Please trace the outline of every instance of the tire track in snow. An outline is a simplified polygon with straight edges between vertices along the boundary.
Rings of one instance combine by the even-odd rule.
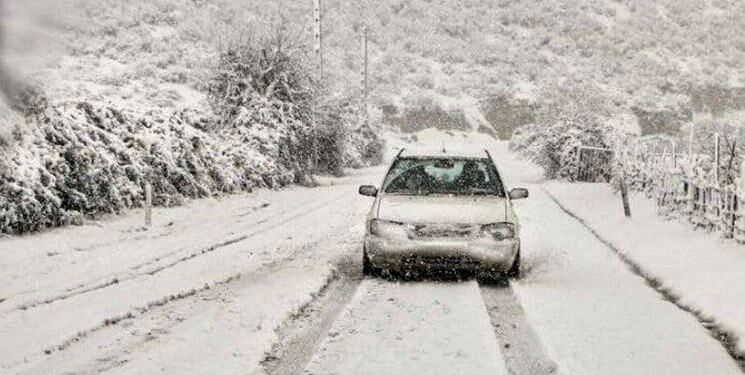
[[[309,364],[343,311],[349,304],[363,279],[360,270],[359,262],[341,264],[338,269],[339,275],[326,286],[315,299],[287,321],[276,331],[280,339],[267,354],[262,362],[262,371],[253,375],[274,375],[302,373]],[[558,370],[554,362],[548,357],[535,333],[529,325],[522,309],[509,284],[506,282],[499,285],[480,285],[481,298],[488,313],[498,345],[495,349],[503,354],[507,370],[510,374],[529,375],[543,375],[556,374]],[[461,279],[449,277],[437,277],[432,280],[447,283]],[[399,280],[410,284],[429,281],[421,278]],[[398,279],[387,280],[383,278],[383,282],[389,281],[398,282]],[[366,319],[375,320],[376,316],[370,316]],[[449,287],[443,283],[442,288]]]
[[[164,260],[179,254],[190,251],[190,249],[182,247],[176,250],[163,253],[141,263],[131,266],[126,270],[117,273],[113,273],[108,276],[100,277],[95,281],[90,281],[66,288],[52,297],[41,299],[29,299],[29,301],[17,303],[13,306],[0,310],[0,314],[19,309],[23,310],[54,302],[58,300],[65,299],[76,295],[83,294],[110,286],[129,278],[121,276],[136,273],[139,269],[154,265]],[[102,241],[92,244],[86,245],[86,251],[100,250],[113,245],[117,244],[117,241],[126,241],[135,247],[139,241],[147,240],[150,241],[160,238],[167,237],[174,234],[172,231],[167,234],[162,233],[153,237],[145,237],[141,236],[131,237],[124,236],[119,238],[115,241]],[[39,289],[29,289],[20,291],[4,296],[6,302],[11,302],[13,298],[34,293],[39,293]],[[268,222],[268,218],[245,226],[242,230],[247,230]],[[289,209],[286,208],[275,215],[280,217],[297,210],[297,206]],[[221,246],[219,247],[230,245],[230,243],[217,243],[206,248]],[[269,206],[262,205],[258,207],[264,208]],[[255,206],[253,212],[257,212]]]
[[[509,373],[517,375],[546,375],[558,373],[558,368],[545,351],[538,337],[529,324],[525,316],[525,312],[522,307],[509,284],[506,282],[502,285],[481,285],[481,295],[490,317],[493,329],[504,356]]]
[[[128,321],[134,321],[173,304],[185,302],[192,298],[222,287],[229,287],[239,281],[248,283],[258,284],[263,278],[281,271],[283,267],[298,259],[300,254],[309,253],[310,249],[318,246],[328,239],[324,239],[298,247],[287,256],[261,265],[257,268],[248,272],[237,273],[206,284],[201,287],[188,289],[175,294],[152,300],[144,305],[121,314],[103,319],[100,323],[94,326],[80,331],[73,335],[48,346],[43,351],[44,356],[59,355],[76,345],[81,344],[85,339],[106,329],[114,327]],[[95,371],[90,369],[84,373],[96,373],[117,367],[112,363],[116,362],[116,355],[105,361],[97,360],[97,367]],[[330,283],[337,279],[336,272],[334,269],[322,290]],[[10,363],[3,366],[8,369],[20,365],[20,363]],[[345,267],[337,265],[337,267],[345,268]],[[132,347],[130,351],[137,348]]]
[[[349,193],[345,193],[312,206],[307,209],[275,222],[269,224],[265,227],[247,234],[235,237],[202,249],[191,252],[165,264],[141,271],[139,270],[158,263],[162,260],[185,251],[179,250],[168,253],[131,267],[129,273],[117,275],[100,282],[77,286],[69,289],[69,293],[61,293],[45,299],[17,304],[1,311],[0,315],[17,310],[27,310],[100,290],[116,285],[121,282],[135,279],[146,276],[151,276],[182,263],[219,250],[223,248],[246,240],[305,216],[341,200],[353,197]],[[247,226],[247,230],[268,222],[258,222]]]
[[[335,274],[313,300],[304,306],[295,314],[285,321],[282,326],[277,329],[278,341],[273,345],[272,350],[267,353],[261,363],[261,372],[255,375],[273,375],[296,374],[300,373],[312,358],[324,338],[342,311],[349,303],[363,279],[361,271],[361,263],[348,260],[337,265]]]
[[[132,233],[141,233],[137,229],[133,232],[131,228],[124,230],[129,234],[121,235],[118,231],[113,240],[97,241],[78,246],[74,246],[59,252],[55,252],[55,256],[67,256],[73,254],[100,252],[104,253],[122,242],[134,247],[143,242],[146,244],[161,239],[168,240],[169,237],[178,237],[180,233],[167,226],[164,232],[149,234],[148,231],[133,236]],[[66,288],[57,294],[61,295],[89,289],[99,289],[107,284],[115,284],[116,274],[110,272],[109,276],[99,276],[96,282],[92,281]],[[136,271],[141,268],[149,266],[174,255],[189,250],[182,247],[176,250],[163,253],[144,262],[128,267],[128,271]],[[24,295],[33,294],[39,294],[44,290],[37,287],[16,291],[6,295],[4,300],[0,300],[0,304],[5,301],[9,302]],[[239,218],[254,214],[272,205],[265,202],[258,205],[250,207],[243,214],[235,215]],[[274,215],[281,216],[298,209],[295,207],[291,208],[283,207]],[[242,229],[249,229],[261,224],[268,222],[268,218],[252,223]],[[0,311],[0,313],[15,309],[11,307]],[[34,299],[30,298],[30,302],[38,302],[39,298]],[[45,277],[46,273],[36,276],[41,278]],[[18,307],[27,303],[16,303]],[[126,270],[119,271],[119,274],[128,272]]]
[[[681,310],[692,315],[710,334],[715,339],[719,342],[728,354],[732,357],[743,372],[745,373],[745,353],[738,352],[737,345],[737,336],[719,324],[703,312],[683,303],[680,296],[668,288],[664,287],[662,281],[648,274],[642,266],[629,257],[626,253],[604,237],[587,223],[584,219],[576,214],[567,207],[546,188],[542,188],[546,195],[565,213],[580,224],[622,261],[629,268],[631,272],[643,279],[647,285],[657,292],[665,300],[669,302]]]
[[[508,374],[501,352],[491,328],[491,323],[481,297],[478,284],[474,281],[452,281],[430,280],[403,281],[369,278],[361,284],[351,302],[323,340],[321,346],[302,373],[309,374],[369,374],[394,373],[439,374]]]

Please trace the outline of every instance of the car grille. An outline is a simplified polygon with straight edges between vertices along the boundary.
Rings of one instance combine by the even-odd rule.
[[[413,256],[406,259],[406,264],[410,266],[433,267],[449,269],[468,268],[473,268],[479,265],[479,262],[465,257],[453,256]]]
[[[478,228],[474,225],[462,224],[429,224],[425,225],[415,225],[410,228],[410,238],[460,238],[469,237],[478,232]]]

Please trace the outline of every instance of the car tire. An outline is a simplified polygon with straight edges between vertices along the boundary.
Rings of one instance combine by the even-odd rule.
[[[477,273],[476,277],[478,282],[485,285],[501,285],[506,281],[505,274],[496,270],[492,269],[482,269]]]
[[[520,253],[520,249],[518,249],[517,254],[510,269],[507,272],[507,277],[510,278],[519,278],[520,274],[520,266],[521,262]]]
[[[378,276],[380,275],[380,271],[373,265],[367,254],[366,250],[363,249],[362,270],[363,275],[366,276]]]

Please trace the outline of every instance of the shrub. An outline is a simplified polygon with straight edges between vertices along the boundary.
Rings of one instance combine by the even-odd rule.
[[[219,130],[224,133],[240,134],[255,141],[259,147],[267,147],[272,154],[278,158],[281,164],[293,173],[295,182],[304,182],[311,171],[338,175],[343,173],[343,167],[351,165],[363,165],[378,161],[376,155],[365,152],[351,152],[350,148],[367,147],[366,141],[380,147],[380,141],[370,132],[356,128],[359,116],[355,98],[332,96],[319,86],[308,68],[311,64],[302,45],[293,43],[286,30],[279,28],[269,35],[229,42],[222,52],[208,88],[215,110],[220,116]]]
[[[284,43],[287,39],[280,33],[272,37],[255,39],[228,46],[223,50],[206,88],[213,107],[180,109],[171,107],[140,110],[124,109],[93,101],[71,101],[50,105],[41,89],[26,90],[17,107],[27,117],[15,142],[0,149],[0,233],[22,233],[60,225],[80,223],[84,217],[117,212],[142,205],[144,183],[152,183],[155,204],[165,206],[180,204],[186,199],[245,191],[260,187],[276,188],[293,183],[311,183],[311,172],[340,174],[345,166],[363,166],[380,161],[381,142],[369,128],[355,126],[358,116],[354,98],[332,97],[316,87],[300,49]]]
[[[544,168],[546,178],[555,178],[571,180],[606,181],[611,177],[610,171],[612,155],[607,153],[593,153],[583,156],[582,161],[577,157],[578,146],[590,146],[604,148],[611,148],[608,135],[611,131],[608,127],[600,124],[594,116],[584,112],[562,112],[551,123],[533,124],[519,129],[515,134],[511,143],[511,148],[521,153]]]

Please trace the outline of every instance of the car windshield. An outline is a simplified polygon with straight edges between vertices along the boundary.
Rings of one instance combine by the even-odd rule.
[[[384,183],[384,193],[414,195],[445,194],[460,195],[492,195],[504,197],[505,195],[503,187],[496,170],[491,162],[487,159],[437,158],[401,158],[395,162]]]

